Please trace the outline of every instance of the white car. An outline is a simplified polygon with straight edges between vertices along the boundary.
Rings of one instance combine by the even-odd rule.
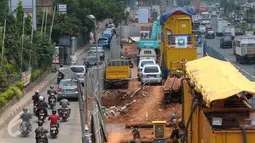
[[[138,70],[137,74],[138,72],[138,76],[140,79],[142,72],[143,66],[147,64],[156,64],[155,60],[151,59],[143,59],[145,60],[140,60],[138,66]]]
[[[144,65],[144,66],[142,70],[141,82],[142,84],[149,83],[156,83],[160,85],[162,85],[162,72],[158,64],[148,64]]]
[[[70,65],[70,70],[71,68],[72,72],[76,73],[81,83],[84,84],[84,78],[86,75],[86,67],[83,65],[72,65],[71,67]]]

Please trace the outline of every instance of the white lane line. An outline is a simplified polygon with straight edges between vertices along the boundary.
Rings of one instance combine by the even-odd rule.
[[[236,65],[237,64],[232,63],[232,65],[236,66],[235,67],[243,72],[248,75],[255,79],[255,76],[254,76],[243,69]],[[229,61],[226,57],[225,59],[228,61]],[[254,68],[254,70],[255,70],[255,69]]]

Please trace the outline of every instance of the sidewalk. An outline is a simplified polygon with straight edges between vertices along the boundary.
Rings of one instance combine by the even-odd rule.
[[[40,81],[38,81],[37,85],[36,85],[22,97],[21,98],[20,100],[13,105],[10,105],[10,107],[4,111],[3,112],[0,116],[0,131],[7,123],[8,125],[9,121],[19,113],[23,110],[22,109],[31,103],[32,103],[32,97],[34,94],[36,90],[40,90],[38,91],[41,92],[47,88],[57,77],[57,73],[51,73],[47,75],[46,74],[45,78]],[[89,46],[87,45],[77,51],[77,54],[81,55],[83,53],[87,50]],[[42,76],[44,76],[43,74]]]

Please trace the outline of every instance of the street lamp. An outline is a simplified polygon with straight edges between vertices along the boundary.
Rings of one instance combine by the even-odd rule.
[[[97,62],[97,79],[98,85],[99,95],[100,95],[100,91],[99,76],[99,64],[100,60],[99,62],[100,59],[98,53],[98,47],[97,38],[97,34],[96,30],[97,26],[96,17],[93,15],[88,15],[87,18],[88,18],[92,21],[93,21],[94,26],[95,26],[94,30],[95,36],[96,52]],[[99,100],[100,102],[101,104],[101,99]],[[102,97],[98,97],[100,98]]]

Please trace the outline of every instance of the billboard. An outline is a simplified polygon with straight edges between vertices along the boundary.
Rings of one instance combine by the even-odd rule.
[[[17,9],[19,1],[22,1],[22,7],[24,8],[25,16],[26,17],[28,13],[32,18],[32,20],[33,28],[36,29],[36,1],[34,0],[9,0],[9,2],[10,8],[12,12],[14,15],[15,17],[16,15]]]
[[[139,8],[138,13],[138,23],[140,23],[147,24],[148,22],[149,15],[149,11],[148,8]]]

